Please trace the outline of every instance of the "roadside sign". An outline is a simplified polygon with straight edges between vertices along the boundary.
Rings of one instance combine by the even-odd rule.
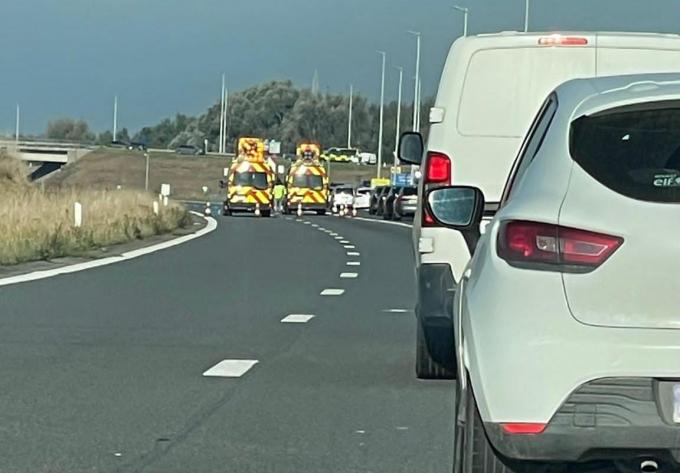
[[[384,178],[372,178],[371,181],[371,187],[373,188],[379,186],[383,186],[390,185],[390,179]]]
[[[165,197],[166,197],[170,195],[170,185],[168,184],[161,184],[161,195]]]
[[[398,186],[409,186],[413,183],[411,173],[400,173],[398,174],[394,174],[392,177],[392,181],[393,185]]]
[[[281,142],[280,142],[272,140],[269,143],[269,154],[278,155],[281,153]]]

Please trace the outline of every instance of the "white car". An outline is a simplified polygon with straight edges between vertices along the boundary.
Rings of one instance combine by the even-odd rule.
[[[504,182],[533,117],[547,94],[561,83],[576,78],[647,72],[680,72],[680,36],[663,34],[576,32],[558,34],[510,32],[461,38],[453,44],[443,71],[435,104],[430,114],[431,127],[425,154],[421,135],[409,133],[402,137],[399,156],[404,161],[419,165],[424,158],[423,174],[419,187],[419,195],[438,186],[456,184],[477,186],[484,192],[487,201],[486,216],[491,217],[498,206]],[[413,241],[416,258],[417,287],[416,315],[418,320],[416,366],[418,378],[451,378],[456,376],[453,360],[450,309],[453,302],[454,287],[471,255],[462,233],[439,226],[424,210],[424,198],[414,218]]]
[[[338,213],[342,215],[348,214],[354,210],[354,189],[351,187],[334,187],[331,202],[331,208],[333,213]]]
[[[456,358],[459,375],[456,416],[455,472],[538,471],[542,462],[555,469],[577,463],[612,461],[624,472],[678,471],[680,464],[680,282],[678,275],[680,220],[680,74],[658,74],[572,80],[560,86],[545,100],[522,146],[504,190],[497,213],[480,238],[484,196],[480,188],[460,186],[436,189],[427,195],[428,209],[435,221],[461,231],[474,255],[462,274],[453,306]]]
[[[368,209],[370,206],[370,201],[371,187],[359,187],[356,191],[354,201],[354,207],[357,209]]]

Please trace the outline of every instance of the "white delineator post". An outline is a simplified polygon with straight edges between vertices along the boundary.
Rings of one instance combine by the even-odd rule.
[[[168,196],[163,196],[163,206],[167,207],[168,205]]]
[[[82,206],[79,202],[75,202],[74,205],[74,226],[79,229],[82,225],[83,216],[82,211]]]
[[[160,214],[159,213],[159,205],[158,201],[154,200],[153,203],[153,213],[156,215]]]

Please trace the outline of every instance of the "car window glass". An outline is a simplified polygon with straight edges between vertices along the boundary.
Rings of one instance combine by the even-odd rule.
[[[542,106],[524,142],[506,185],[501,202],[501,206],[511,198],[515,184],[519,181],[526,171],[539,150],[542,144],[557,109],[557,100],[555,96],[551,95]]]

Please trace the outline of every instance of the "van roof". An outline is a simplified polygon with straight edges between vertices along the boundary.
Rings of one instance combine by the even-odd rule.
[[[539,47],[539,39],[544,38],[548,41],[553,38],[583,38],[587,39],[587,44],[579,44],[575,46],[586,47],[595,47],[599,46],[616,47],[634,46],[639,47],[658,47],[664,44],[672,44],[674,49],[678,47],[680,35],[668,33],[638,32],[594,31],[554,31],[532,32],[505,31],[494,33],[488,33],[462,37],[454,41],[454,45],[461,48],[473,50],[477,48],[499,46],[505,47],[520,46],[534,46]],[[540,47],[549,47],[551,44],[544,44]]]
[[[510,31],[501,31],[503,32],[485,33],[469,36],[464,39],[487,38],[508,37],[531,38],[548,36],[552,35],[573,36],[614,36],[624,38],[629,37],[640,38],[638,37],[671,38],[680,38],[680,35],[672,33],[644,32],[614,31],[532,31],[528,32]]]

